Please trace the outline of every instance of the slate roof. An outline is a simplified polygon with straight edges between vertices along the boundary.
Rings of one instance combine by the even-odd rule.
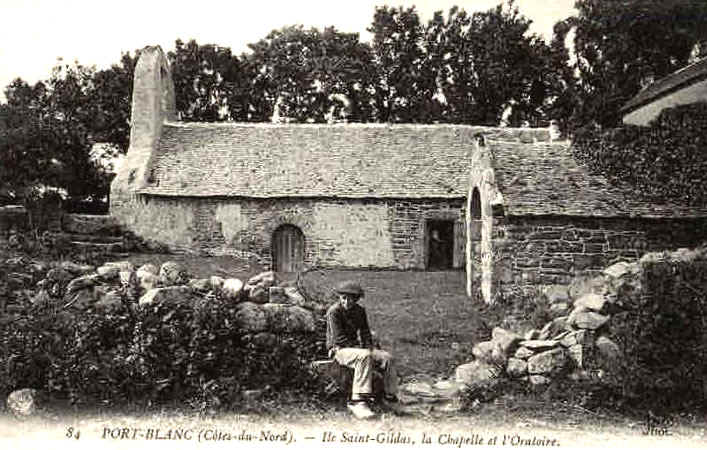
[[[649,85],[626,103],[620,110],[624,115],[656,99],[676,91],[697,81],[707,79],[707,57],[701,60],[683,68]]]
[[[466,196],[469,158],[475,129],[471,127],[449,126],[384,125],[344,124],[340,125],[214,124],[169,124],[164,127],[154,166],[153,183],[141,192],[165,195],[194,196],[233,196],[259,198],[281,197],[402,198],[458,198]]]
[[[384,199],[466,198],[468,190],[469,166],[474,134],[485,130],[494,154],[497,183],[504,196],[506,213],[512,215],[566,215],[592,217],[707,217],[707,210],[644,203],[628,197],[600,176],[591,175],[573,159],[567,143],[520,143],[507,130],[459,125],[392,125],[380,124],[308,125],[168,123],[164,128],[151,171],[150,184],[138,193],[164,196],[272,198],[290,197]]]

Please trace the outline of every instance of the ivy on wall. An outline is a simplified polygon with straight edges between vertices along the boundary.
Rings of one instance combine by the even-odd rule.
[[[707,205],[707,101],[663,110],[659,116],[647,127],[629,126],[606,130],[589,127],[578,131],[573,142],[573,150],[575,157],[592,171],[606,176],[611,183],[627,189],[633,194],[643,199],[658,203],[669,202],[685,205]]]

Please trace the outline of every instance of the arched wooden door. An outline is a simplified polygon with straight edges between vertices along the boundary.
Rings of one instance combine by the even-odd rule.
[[[276,229],[273,235],[272,244],[273,267],[276,272],[296,272],[302,270],[304,259],[304,236],[302,232],[298,227],[291,225],[282,225]]]

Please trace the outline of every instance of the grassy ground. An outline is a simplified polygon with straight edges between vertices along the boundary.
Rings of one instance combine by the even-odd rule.
[[[323,270],[305,274],[305,285],[312,288],[318,294],[324,296],[329,289],[341,281],[351,279],[359,281],[366,291],[366,296],[360,303],[367,308],[371,327],[379,338],[383,347],[393,352],[398,359],[401,375],[405,376],[423,373],[441,376],[451,374],[455,366],[466,361],[474,343],[488,339],[492,328],[498,324],[498,317],[489,316],[490,311],[464,295],[464,273],[459,271],[435,272],[385,271]],[[182,262],[195,277],[206,277],[213,275],[245,279],[261,271],[262,267],[226,257],[203,258],[181,255],[135,255],[129,259],[137,265],[149,262],[158,265],[167,260]],[[293,279],[293,274],[282,274],[280,278]]]

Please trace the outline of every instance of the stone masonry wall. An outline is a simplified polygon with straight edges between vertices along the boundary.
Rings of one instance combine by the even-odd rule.
[[[551,217],[512,217],[494,218],[493,236],[494,256],[494,280],[496,284],[535,285],[568,284],[574,276],[595,275],[605,267],[618,260],[635,261],[647,252],[677,249],[683,247],[694,247],[707,239],[707,219],[658,220],[642,219],[614,219]]]
[[[178,251],[193,251],[211,254],[256,255],[263,264],[271,264],[271,239],[276,229],[285,223],[297,226],[304,234],[304,261],[306,267],[346,267],[369,268],[425,269],[425,220],[450,220],[463,223],[465,203],[464,199],[415,201],[405,200],[265,199],[207,199],[134,196],[131,201],[113,202],[112,208],[125,226],[143,237],[159,241]]]

